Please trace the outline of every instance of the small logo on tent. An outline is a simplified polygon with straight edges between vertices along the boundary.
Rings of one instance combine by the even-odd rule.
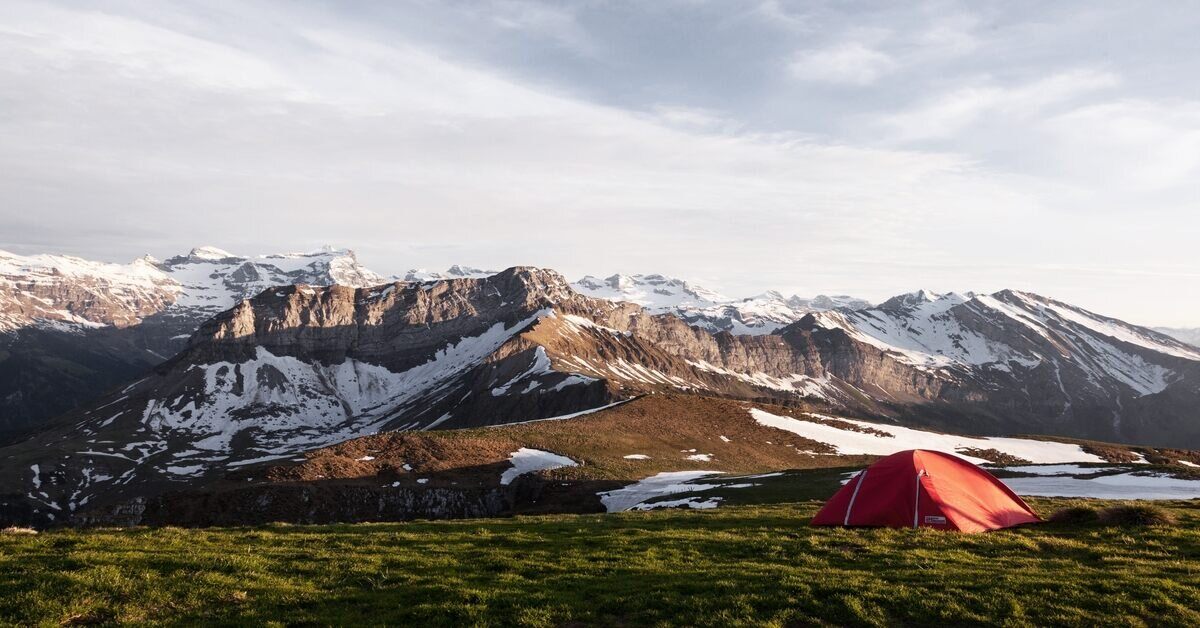
[[[924,517],[924,523],[929,524],[947,524],[947,519],[943,516],[936,516],[928,515]]]

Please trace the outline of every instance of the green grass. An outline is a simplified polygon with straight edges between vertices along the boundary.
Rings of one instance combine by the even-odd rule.
[[[936,624],[1200,625],[1200,503],[1176,502],[1167,505],[1180,522],[1178,527],[1133,528],[1047,525],[976,535],[907,530],[811,528],[806,525],[817,503],[732,507],[709,510],[386,524],[208,529],[61,530],[33,536],[0,535],[0,623],[17,625],[79,623],[243,625],[283,624],[523,625],[861,625]],[[1043,514],[1079,501],[1034,500]]]

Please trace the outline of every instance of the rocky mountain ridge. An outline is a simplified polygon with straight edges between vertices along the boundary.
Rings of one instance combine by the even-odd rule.
[[[359,265],[353,251],[328,248],[319,251],[249,257],[236,255],[212,246],[196,247],[187,254],[160,261],[146,255],[126,265],[90,261],[71,256],[57,255],[20,256],[0,250],[0,332],[31,326],[60,323],[94,327],[105,326],[128,327],[158,314],[201,321],[273,286],[301,283],[320,285],[335,284],[361,286],[383,283],[383,278]]]
[[[300,455],[307,451],[370,433],[476,427],[571,417],[645,395],[681,394],[779,404],[970,434],[1040,433],[1138,443],[1194,446],[1200,439],[1194,408],[1200,407],[1200,351],[1165,336],[1032,294],[1005,290],[991,295],[903,295],[870,309],[815,312],[768,335],[735,335],[690,325],[672,314],[655,314],[635,304],[585,297],[555,271],[518,266],[487,277],[388,283],[365,288],[302,285],[273,287],[204,322],[179,353],[134,383],[66,416],[60,426],[0,451],[0,490],[12,508],[61,519],[94,505],[206,482],[239,468]]]
[[[272,287],[301,284],[363,287],[385,283],[380,275],[361,266],[353,251],[329,247],[309,253],[240,256],[216,247],[203,246],[162,261],[146,256],[124,265],[91,261],[64,255],[23,256],[0,252],[0,444],[17,438],[49,420],[141,375],[149,368],[175,355],[203,321]],[[850,299],[820,297],[810,300],[770,293],[732,302],[711,291],[658,275],[639,275],[618,281],[626,290],[604,295],[613,300],[630,300],[638,286],[651,284],[659,306],[649,308],[654,313],[672,312],[686,321],[709,329],[752,334],[765,333],[792,322],[810,310],[866,304]],[[415,269],[393,279],[410,282],[428,282],[459,278],[484,278],[497,272],[457,265],[441,273]],[[662,302],[663,292],[677,289],[693,301]]]
[[[809,312],[837,309],[856,309],[870,307],[870,302],[845,295],[804,298],[795,295],[788,297],[777,291],[768,291],[756,296],[739,299],[731,299],[716,292],[680,279],[657,274],[624,275],[618,274],[602,279],[587,275],[571,285],[576,291],[595,298],[636,303],[653,314],[670,313],[689,323],[714,332],[725,331],[735,334],[755,335],[766,334],[799,320]]]
[[[0,444],[98,396],[102,392],[140,376],[144,371],[174,355],[203,321],[272,286],[302,283],[323,285],[340,284],[359,286],[380,284],[385,280],[360,265],[352,251],[327,248],[316,252],[242,257],[214,247],[197,247],[187,254],[160,261],[147,256],[126,265],[94,262],[68,256],[49,255],[23,256],[0,252]]]

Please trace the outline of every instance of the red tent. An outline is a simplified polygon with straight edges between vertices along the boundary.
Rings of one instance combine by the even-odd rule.
[[[867,526],[874,527],[925,527],[966,532],[981,532],[1041,521],[1024,501],[988,472],[957,456],[937,451],[909,450],[890,455],[860,472],[830,499],[812,520],[811,525]]]

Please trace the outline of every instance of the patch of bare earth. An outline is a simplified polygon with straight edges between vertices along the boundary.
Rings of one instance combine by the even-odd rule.
[[[1100,457],[1107,463],[1126,464],[1137,463],[1143,460],[1153,464],[1171,465],[1182,467],[1186,471],[1186,465],[1181,465],[1180,460],[1200,464],[1200,452],[1192,450],[1185,450],[1166,448],[1156,448],[1140,446],[1131,446],[1081,439],[1041,435],[1020,435],[1020,438],[1076,444],[1085,452]]]
[[[1031,461],[990,448],[985,449],[981,448],[958,448],[957,453],[964,455],[983,459],[995,464],[1006,465],[1020,465],[1031,464]]]

